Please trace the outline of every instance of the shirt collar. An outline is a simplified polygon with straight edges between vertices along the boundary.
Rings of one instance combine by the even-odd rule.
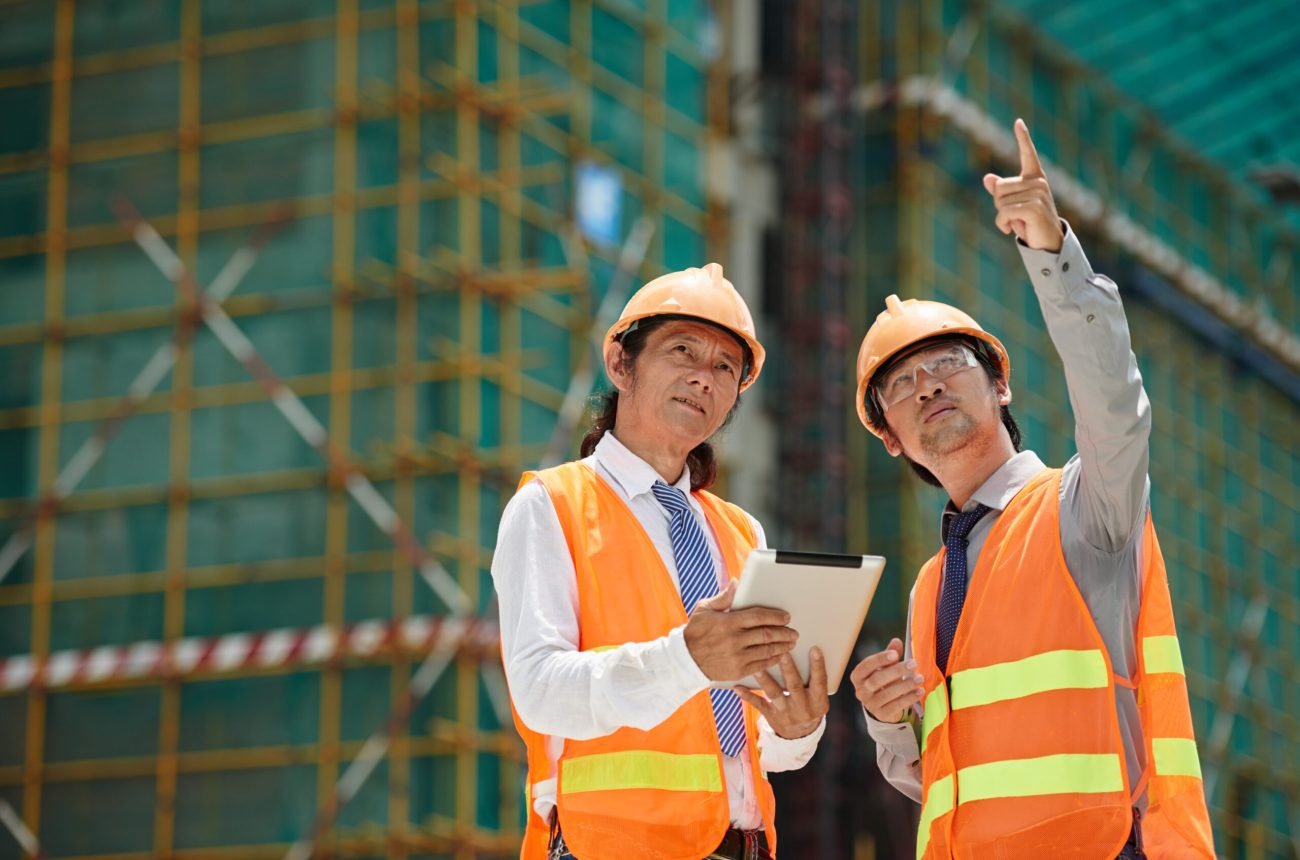
[[[653,467],[630,450],[614,436],[613,431],[607,431],[597,444],[592,456],[601,464],[621,487],[629,499],[651,492],[651,488],[657,480],[666,483]],[[695,504],[691,494],[691,480],[688,465],[673,486],[683,492],[691,504]]]
[[[961,511],[969,511],[982,504],[993,510],[1002,511],[1025,485],[1046,466],[1033,451],[1021,451],[1012,456],[987,479],[972,495]],[[941,521],[941,533],[945,542],[951,521],[959,512],[950,498],[944,509]]]

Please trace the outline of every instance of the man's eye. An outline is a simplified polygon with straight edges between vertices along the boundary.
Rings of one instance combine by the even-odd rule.
[[[956,369],[961,361],[955,356],[943,356],[935,361],[933,365],[936,371],[950,371]]]

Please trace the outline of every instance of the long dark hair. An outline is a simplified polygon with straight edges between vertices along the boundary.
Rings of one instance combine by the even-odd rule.
[[[1006,382],[1000,363],[989,346],[977,338],[961,335],[953,336],[949,335],[926,339],[892,360],[874,374],[874,378],[882,378],[907,356],[944,341],[956,341],[970,347],[991,383]],[[877,428],[887,428],[884,413],[872,387],[865,394],[868,418]],[[1021,432],[1008,406],[1003,405],[1000,409],[1002,423],[1008,432],[1015,451],[1019,452],[1022,448]],[[931,486],[942,487],[941,483],[930,471],[907,456],[903,455],[913,472],[923,481]]]
[[[581,441],[580,452],[582,457],[590,456],[605,433],[613,430],[616,422],[619,398],[618,389],[592,397],[595,415],[591,428]],[[713,325],[707,321],[687,316],[665,315],[642,319],[619,339],[623,349],[625,365],[635,373],[635,363],[645,348],[650,334],[668,322],[681,319]],[[713,484],[717,476],[718,466],[713,446],[707,441],[696,446],[687,456],[686,465],[689,470],[692,491],[705,489]],[[753,362],[751,351],[739,338],[735,338],[744,351],[744,363],[740,378],[745,379]],[[740,403],[739,395],[718,431],[730,424]],[[731,332],[720,326],[713,326],[734,337]]]

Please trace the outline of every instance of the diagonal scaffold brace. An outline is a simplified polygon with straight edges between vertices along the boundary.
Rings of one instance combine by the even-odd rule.
[[[474,641],[487,620],[473,613],[469,599],[443,566],[418,542],[389,503],[343,452],[332,444],[325,429],[289,386],[273,371],[239,327],[199,285],[186,266],[152,226],[145,222],[133,205],[123,197],[115,206],[116,214],[154,265],[194,304],[198,316],[228,352],[245,368],[300,437],[323,457],[332,472],[344,475],[344,486],[366,515],[418,569],[422,578],[451,610],[453,618],[467,625],[464,641]],[[410,680],[407,691],[382,726],[371,735],[340,778],[331,801],[319,811],[307,834],[291,847],[286,858],[309,858],[319,837],[330,829],[344,807],[352,800],[386,754],[394,733],[404,724],[415,707],[429,692],[458,652],[454,649],[436,649],[424,660]]]
[[[614,274],[601,305],[588,331],[587,341],[558,414],[556,427],[544,458],[545,463],[558,462],[575,428],[593,383],[597,357],[601,354],[604,331],[613,320],[629,292],[628,285],[642,265],[654,230],[653,221],[642,216],[635,224],[619,254]],[[351,801],[385,753],[390,738],[407,720],[414,707],[427,695],[447,662],[434,663],[436,655],[431,655],[413,678],[407,693],[379,729],[372,735],[336,787],[333,799],[320,810],[308,833],[291,847],[283,860],[309,860],[316,842],[331,828],[344,807]],[[483,681],[502,723],[510,718],[509,697],[501,667],[485,663]],[[569,267],[585,272],[587,268],[581,237],[572,225],[565,233],[564,249]],[[495,601],[488,614],[493,616]]]
[[[174,251],[125,199],[114,208],[142,250],[168,279],[195,305],[197,315],[232,356],[243,365],[298,434],[324,458],[332,470],[344,475],[345,487],[367,515],[419,569],[424,580],[452,610],[455,618],[469,625],[465,641],[475,640],[474,628],[487,622],[471,613],[468,598],[442,566],[415,539],[392,508],[347,456],[331,444],[326,431],[292,390],[261,358],[254,346],[216,302],[198,284]],[[333,798],[321,808],[307,833],[290,847],[285,860],[308,860],[318,839],[332,827],[343,809],[355,796],[386,754],[394,734],[405,724],[416,705],[426,696],[458,652],[440,649],[430,653],[412,677],[405,695],[380,727],[368,739],[338,781]],[[654,227],[644,218],[638,222],[620,254],[615,277],[592,326],[590,351],[598,354],[601,321],[616,312],[627,282],[643,262]],[[570,433],[594,378],[594,368],[589,361],[580,363],[561,410],[559,430],[568,425]],[[503,678],[498,671],[487,686],[495,709],[503,713],[509,705]]]
[[[53,515],[96,464],[127,420],[133,416],[171,370],[182,346],[191,335],[198,322],[192,315],[184,315],[177,320],[174,335],[159,347],[131,382],[126,393],[116,404],[110,417],[100,423],[64,466],[49,489],[42,493],[32,505],[32,512],[0,548],[0,582],[4,581],[33,543],[37,523],[40,518]],[[278,209],[271,217],[256,229],[250,239],[235,251],[213,281],[208,291],[209,298],[220,305],[231,295],[249,272],[265,244],[289,222],[289,212]]]

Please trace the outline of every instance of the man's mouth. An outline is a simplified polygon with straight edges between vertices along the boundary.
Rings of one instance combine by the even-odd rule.
[[[925,417],[923,423],[929,423],[944,415],[956,410],[956,407],[952,405],[943,405],[936,409]]]
[[[686,405],[696,410],[702,414],[706,414],[706,411],[702,405],[688,398],[680,397],[674,397],[673,399],[678,402]]]

